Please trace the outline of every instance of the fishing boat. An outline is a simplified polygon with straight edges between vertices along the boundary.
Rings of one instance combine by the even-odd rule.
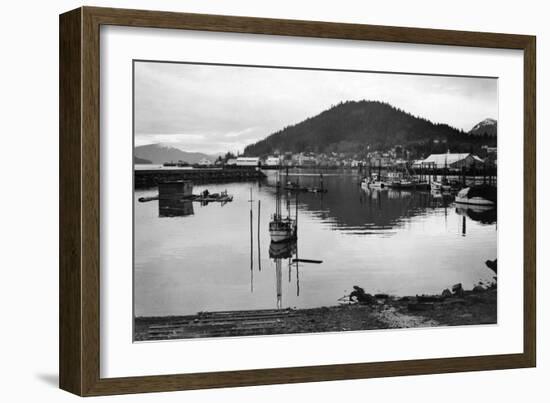
[[[439,182],[434,180],[434,181],[431,182],[431,190],[437,192],[450,192],[451,190],[451,185],[445,182]]]
[[[415,188],[418,190],[431,190],[431,186],[429,182],[424,181],[420,180],[416,180],[415,183]]]
[[[455,203],[459,204],[463,204],[481,206],[496,206],[497,202],[497,190],[495,186],[487,185],[480,185],[476,186],[467,187],[459,191],[459,192],[455,198]]]
[[[378,189],[382,189],[387,188],[387,184],[384,182],[380,180],[374,180],[370,182],[369,182],[368,186],[369,188]]]
[[[369,166],[369,176],[364,178],[361,183],[361,187],[365,189],[387,189],[387,182],[382,180],[382,170],[381,161],[379,161],[378,166],[378,173],[371,173],[371,170]]]
[[[327,189],[322,187],[302,187],[295,183],[289,182],[284,186],[284,190],[298,192],[319,193],[327,193]]]
[[[416,187],[416,183],[413,179],[408,170],[406,166],[404,166],[398,171],[389,172],[386,177],[386,185],[391,188],[398,189],[412,189]]]
[[[409,179],[402,177],[395,180],[393,180],[388,183],[388,187],[398,189],[412,189],[416,187],[416,183],[413,181]]]
[[[300,192],[319,193],[327,193],[327,189],[324,187],[323,176],[322,174],[319,175],[320,181],[320,186],[318,187],[313,186],[309,187],[304,186],[300,186],[299,182],[295,182],[287,181],[285,185],[284,184],[284,189],[288,191]],[[288,174],[287,172],[287,176],[288,178]]]
[[[277,217],[274,216],[273,220],[269,223],[269,229],[272,242],[277,243],[281,242],[285,242],[296,238],[296,229],[297,229],[295,220],[288,217],[287,218]]]
[[[276,193],[276,210],[269,225],[269,229],[271,240],[273,243],[286,242],[297,238],[297,220],[290,217],[290,208],[288,206],[287,217],[282,217],[281,206],[280,186],[277,186]],[[296,210],[296,217],[297,219],[297,208]]]
[[[398,186],[399,189],[411,189],[416,187],[416,183],[414,181],[407,179],[403,179],[399,181]]]
[[[370,178],[368,177],[363,178],[361,182],[361,187],[364,189],[383,189],[388,187],[386,182],[379,179],[380,175],[372,174]]]

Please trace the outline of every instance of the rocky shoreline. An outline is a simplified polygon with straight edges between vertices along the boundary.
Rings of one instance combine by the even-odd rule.
[[[226,337],[255,335],[331,332],[363,330],[448,326],[497,324],[497,288],[496,283],[488,286],[479,285],[468,291],[464,290],[460,284],[453,286],[451,290],[444,290],[441,295],[423,295],[396,297],[385,294],[369,295],[356,285],[353,292],[339,305],[319,308],[253,311],[245,311],[202,313],[188,316],[152,317],[135,317],[135,341],[178,339],[204,337]]]

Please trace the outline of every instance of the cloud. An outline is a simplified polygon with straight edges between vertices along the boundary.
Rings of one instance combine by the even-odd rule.
[[[413,114],[440,123],[446,123],[467,131],[475,124],[487,117],[498,118],[497,79],[354,72],[342,72],[290,69],[147,62],[135,62],[135,142],[145,144],[160,142],[175,144],[184,150],[214,152],[242,150],[246,145],[257,141],[283,128],[313,116],[342,101],[367,99],[384,101]]]

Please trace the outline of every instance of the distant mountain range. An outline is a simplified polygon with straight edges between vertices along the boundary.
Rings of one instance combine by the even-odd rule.
[[[213,162],[217,159],[220,154],[213,155],[197,152],[186,152],[172,146],[160,143],[134,147],[134,155],[135,163],[144,163],[135,161],[138,160],[146,160],[154,164],[162,164],[166,162],[175,162],[182,161],[191,164],[197,163],[204,158]]]
[[[474,126],[469,132],[469,134],[474,136],[478,136],[497,137],[497,122],[495,119],[487,118]]]
[[[423,154],[435,152],[446,152],[449,148],[454,152],[475,152],[484,144],[496,146],[496,121],[494,121],[494,137],[482,135],[493,126],[489,118],[477,125],[468,133],[445,124],[437,124],[423,118],[410,114],[387,103],[363,100],[343,102],[295,125],[288,126],[245,148],[244,154],[250,156],[265,156],[277,150],[283,152],[339,152],[358,153],[370,150],[385,150],[397,145],[404,146],[415,154]]]
[[[152,161],[145,159],[144,159],[137,157],[134,156],[134,164],[152,164]]]

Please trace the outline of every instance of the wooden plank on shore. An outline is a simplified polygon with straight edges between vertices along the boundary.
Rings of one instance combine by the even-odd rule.
[[[149,335],[147,340],[155,341],[158,340],[181,339],[181,338],[218,337],[252,336],[256,335],[279,334],[285,333],[285,327],[263,327],[261,328],[235,329],[216,331],[175,333],[163,334]]]
[[[261,313],[281,313],[294,312],[289,308],[287,309],[269,309],[249,310],[245,310],[223,311],[209,311],[199,312],[197,316],[208,315],[224,315],[228,314],[232,315],[237,314],[247,314],[252,313],[250,314]]]
[[[172,324],[166,325],[157,325],[149,326],[149,330],[175,329],[190,328],[200,328],[230,326],[237,326],[259,324],[274,324],[283,323],[278,319],[272,319],[270,320],[256,320],[234,321],[213,322],[203,323],[200,322],[196,323],[191,323],[183,325]]]
[[[290,311],[278,311],[255,314],[252,310],[250,314],[241,314],[241,311],[234,311],[236,314],[225,313],[221,315],[215,314],[216,315],[202,314],[195,316],[189,316],[182,320],[178,320],[168,324],[172,326],[183,326],[188,324],[201,322],[203,323],[222,320],[227,321],[234,321],[256,319],[263,319],[280,318],[291,317],[295,315],[294,311],[288,310]],[[150,326],[162,326],[153,324]]]
[[[180,338],[211,337],[277,333],[281,333],[286,327],[286,318],[292,317],[296,314],[293,310],[289,309],[282,310],[278,309],[267,309],[263,310],[233,311],[202,312],[193,316],[187,316],[171,323],[168,318],[165,323],[161,321],[148,326],[148,340],[154,340]]]
[[[288,312],[283,312],[279,313],[273,312],[275,313],[255,313],[243,314],[237,313],[233,314],[213,315],[202,315],[197,317],[197,319],[201,320],[221,318],[239,318],[262,317],[281,317],[295,314],[294,313]]]
[[[183,329],[168,331],[157,331],[149,332],[148,339],[177,338],[222,336],[254,334],[262,334],[273,330],[281,331],[287,327],[274,325],[250,325],[252,326],[225,328],[209,328],[187,329]]]

